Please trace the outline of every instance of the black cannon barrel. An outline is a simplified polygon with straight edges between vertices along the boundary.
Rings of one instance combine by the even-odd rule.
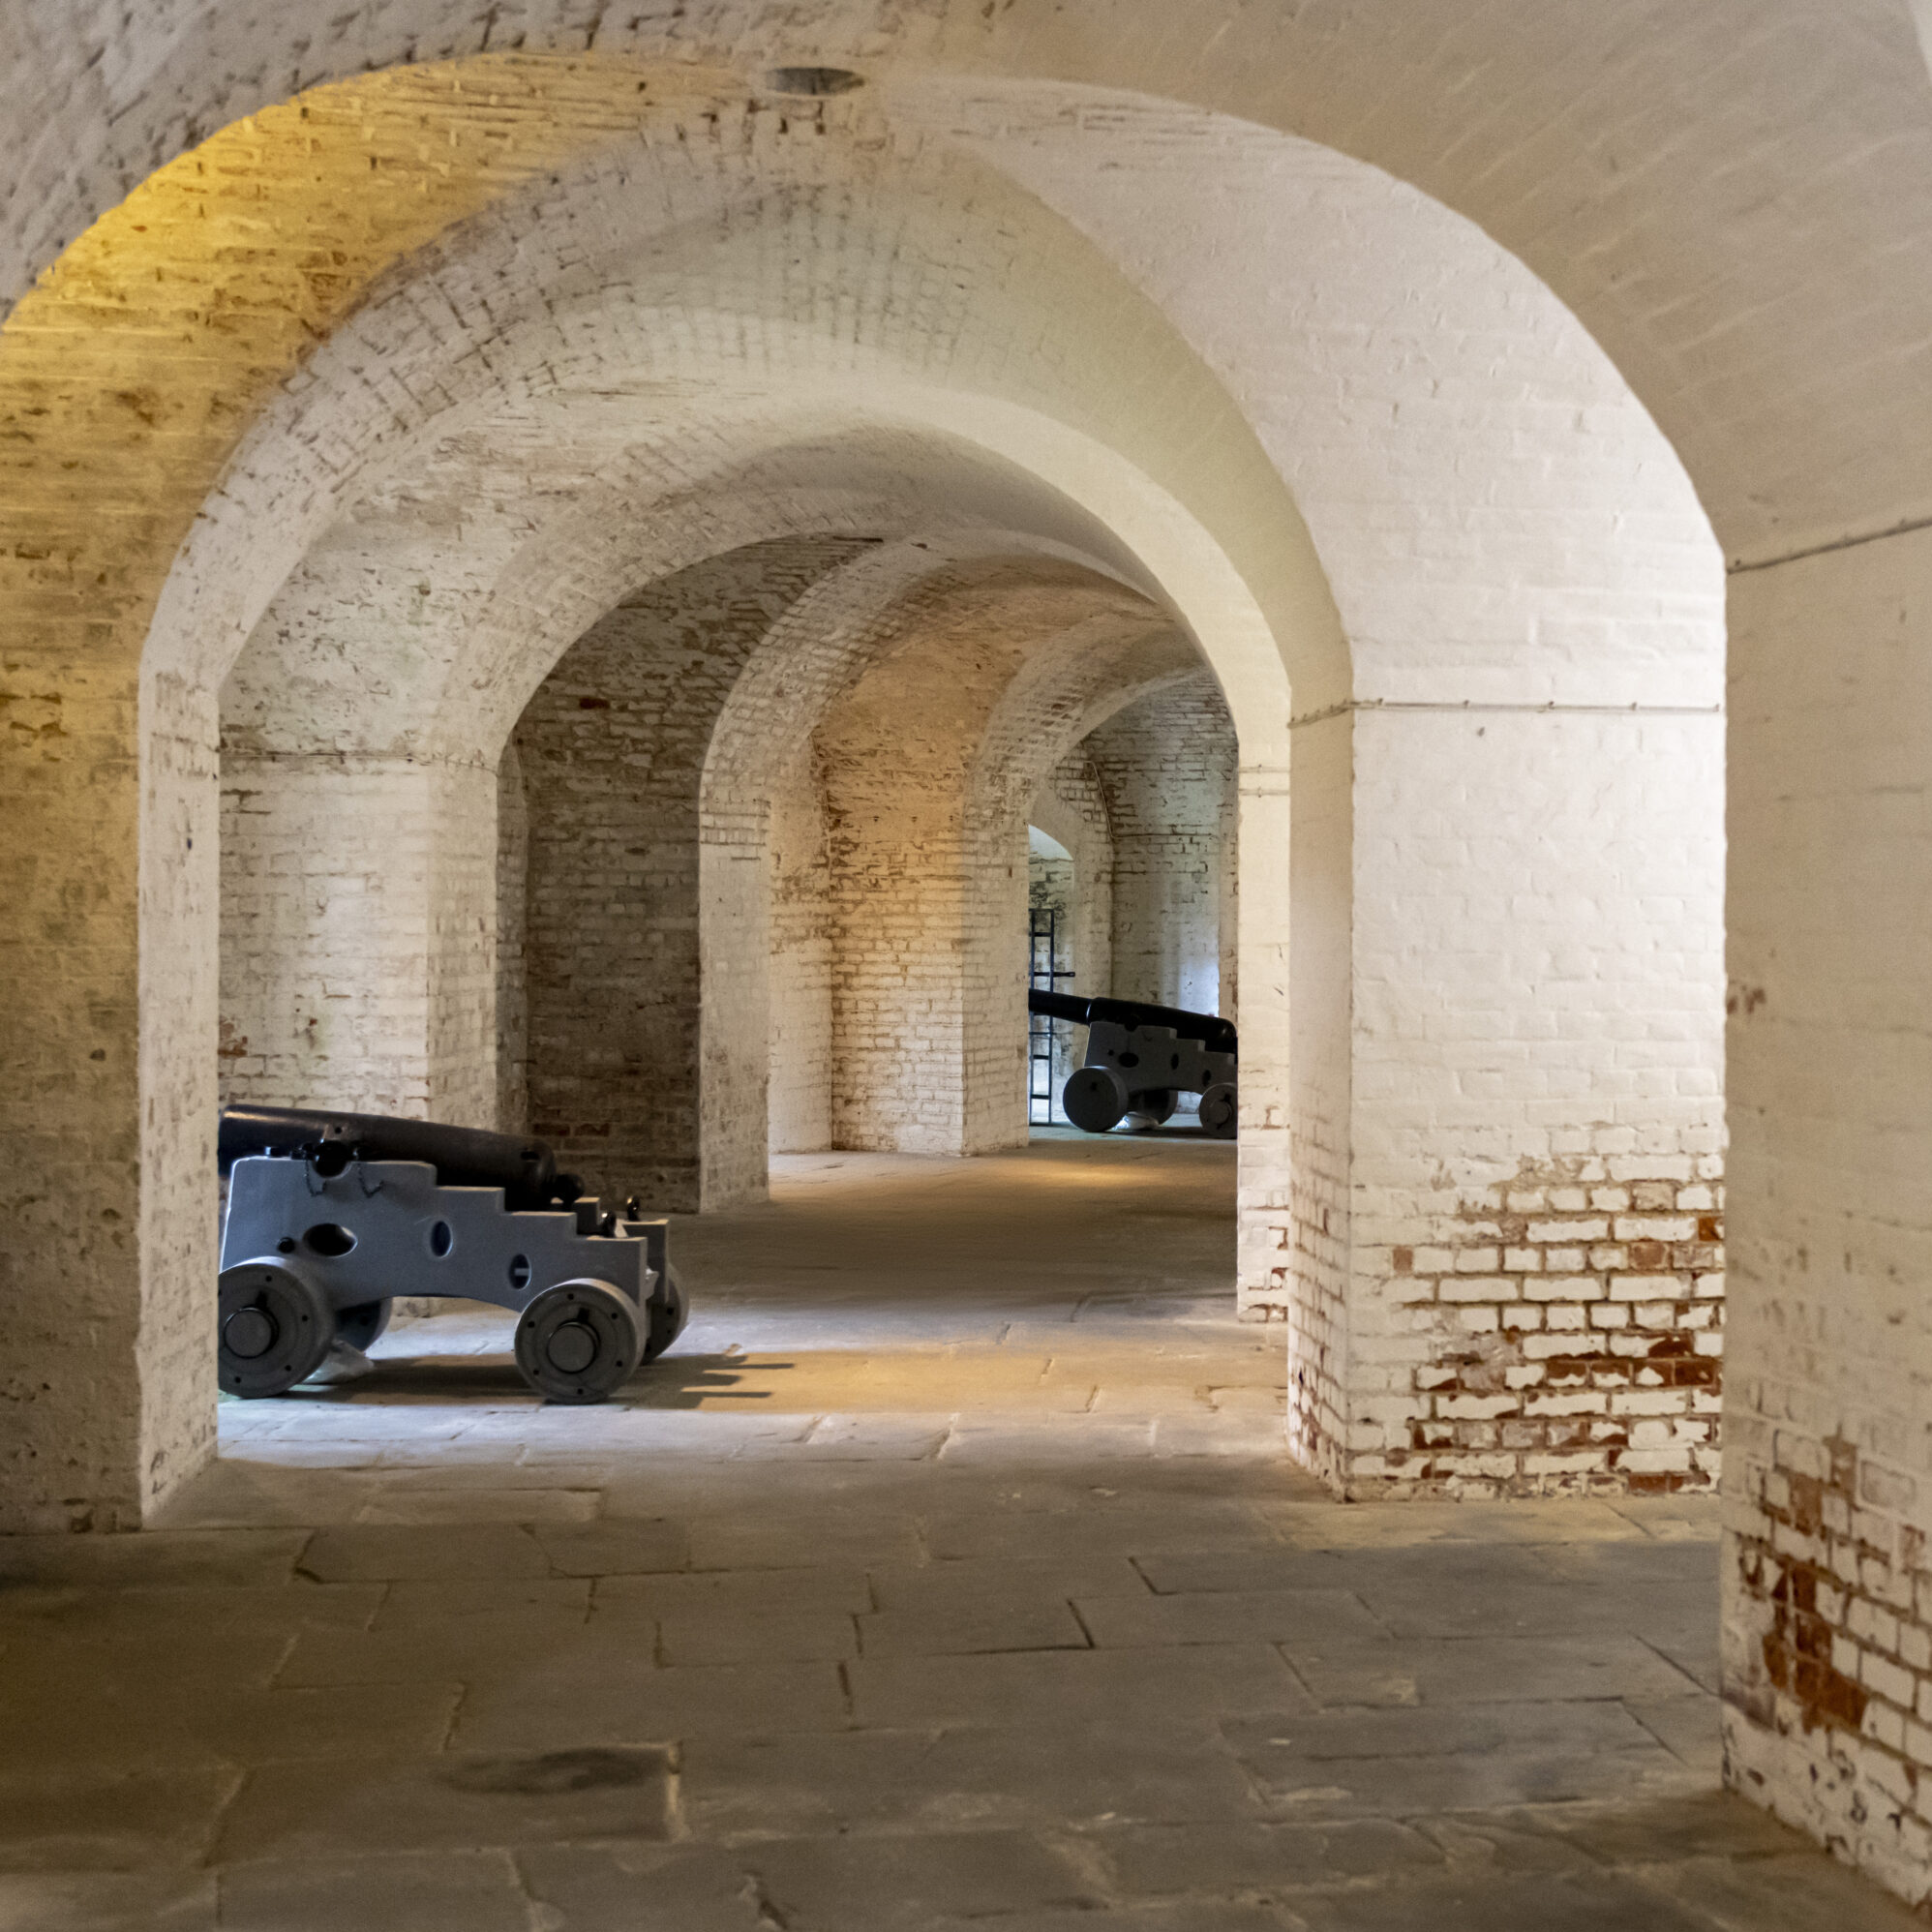
[[[499,1187],[515,1197],[512,1205],[570,1198],[577,1190],[574,1177],[558,1175],[552,1149],[540,1139],[408,1119],[329,1110],[240,1106],[224,1110],[218,1128],[218,1167],[226,1175],[236,1159],[268,1153],[308,1156],[338,1168],[351,1159],[419,1162],[435,1165],[440,1186]]]
[[[1220,1016],[1150,1004],[1101,997],[1090,998],[1030,987],[1028,994],[1028,1012],[1081,1024],[1110,1022],[1131,1028],[1147,1026],[1171,1028],[1178,1037],[1199,1041],[1211,1051],[1237,1054],[1237,1031],[1233,1023]]]

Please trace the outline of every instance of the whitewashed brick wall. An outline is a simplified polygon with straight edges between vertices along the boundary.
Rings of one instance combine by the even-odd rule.
[[[1040,972],[1073,974],[1073,944],[1080,905],[1074,861],[1065,848],[1043,844],[1029,822],[1027,931],[1015,939],[1026,947],[1030,991]],[[1074,1049],[1080,1031],[1069,1023],[1044,1017],[1030,1018],[1026,1075],[1030,1125],[1063,1120],[1059,1098],[1070,1072],[1080,1063]],[[1074,980],[1054,978],[1041,982],[1057,992],[1074,993]]]
[[[1339,1488],[1345,1479],[1351,1331],[1349,1234],[1352,1125],[1353,944],[1353,746],[1346,713],[1310,721],[1295,735],[1291,798],[1288,774],[1242,774],[1241,850],[1247,878],[1243,905],[1289,902],[1286,942],[1265,943],[1279,928],[1258,919],[1243,928],[1242,977],[1249,993],[1242,1023],[1241,1306],[1250,1318],[1283,1318],[1288,1326],[1287,1427],[1290,1444],[1306,1465]],[[1254,1074],[1265,1042],[1286,1067],[1280,1087]]]
[[[528,869],[528,814],[520,757],[513,741],[504,745],[499,763],[497,808],[498,851],[495,906],[498,974],[496,1003],[498,1097],[496,1124],[500,1131],[521,1134],[531,1132],[528,1072],[528,1003],[527,947]]]
[[[1068,930],[1074,979],[1066,984],[1075,993],[1089,995],[1112,993],[1112,832],[1106,795],[1083,745],[1074,747],[1054,767],[1029,805],[1027,819],[1069,850],[1072,868],[1072,909]]]
[[[1024,653],[1005,626],[995,626],[993,642],[959,661],[947,629],[968,628],[956,616],[949,627],[920,624],[907,646],[873,668],[820,726],[818,744],[826,784],[829,867],[833,896],[831,1134],[835,1146],[932,1154],[975,1152],[1011,1136],[1019,1072],[1009,1084],[1004,1122],[976,1119],[966,1083],[964,1008],[990,995],[990,987],[968,981],[967,929],[986,902],[968,878],[966,783],[987,715]]]
[[[833,907],[825,818],[824,785],[810,745],[773,774],[770,827],[770,1144],[771,1153],[814,1151],[831,1147]]]
[[[1932,535],[1922,529],[1733,576],[1730,987],[1733,1345],[1726,1412],[1725,1727],[1730,1782],[1917,1902],[1932,1896],[1932,1443],[1925,1404],[1932,1246],[1932,845],[1926,834],[1927,771],[1932,771]]]
[[[1141,685],[1171,679],[1194,658],[1188,645],[1141,599],[1084,571],[1054,563],[1011,559],[935,579],[890,615],[897,641],[830,710],[816,737],[827,800],[828,848],[834,910],[832,983],[833,1144],[934,1153],[980,1152],[1024,1138],[1026,815],[1045,776],[1089,728]]]
[[[1487,1491],[1711,1488],[1716,1481],[1723,1275],[1721,720],[1708,714],[1383,709],[1355,713],[1351,1259],[1348,1436],[1350,1488],[1442,1486]]]
[[[1028,808],[1028,822],[1052,837],[1070,854],[1061,925],[1063,965],[1072,969],[1074,978],[1058,982],[1061,990],[1087,996],[1112,993],[1112,835],[1106,795],[1082,744],[1065,756],[1051,770]],[[1055,1022],[1052,1076],[1056,1116],[1060,1091],[1084,1051],[1085,1033],[1068,1024]],[[1030,866],[1030,903],[1042,903]]]
[[[596,1192],[619,1198],[634,1191],[657,1210],[692,1211],[763,1192],[766,1137],[762,1067],[744,1083],[730,1080],[730,1063],[700,1064],[704,1004],[723,1005],[715,1033],[765,1025],[763,962],[746,985],[731,970],[745,949],[720,942],[701,986],[701,909],[721,935],[748,932],[763,955],[762,852],[718,846],[701,866],[701,793],[713,733],[746,661],[789,605],[856,549],[841,539],[770,541],[679,572],[626,599],[571,647],[528,707],[513,738],[528,811],[526,965],[531,1125]]]
[[[496,1119],[495,776],[480,767],[330,754],[229,752],[223,762],[221,1100],[304,1106],[331,1106],[489,1126]]]
[[[1114,715],[1087,740],[1088,755],[1107,796],[1113,838],[1112,981],[1116,997],[1143,999],[1202,1011],[1223,1012],[1223,921],[1234,857],[1227,838],[1235,795],[1238,755],[1233,723],[1210,674],[1202,673],[1187,683],[1152,694]]]

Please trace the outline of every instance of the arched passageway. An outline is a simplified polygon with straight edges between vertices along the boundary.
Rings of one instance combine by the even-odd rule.
[[[929,546],[887,545],[871,536],[764,543],[681,570],[625,600],[570,648],[525,711],[510,743],[517,794],[499,838],[516,841],[522,882],[498,916],[500,1003],[523,1017],[510,1084],[528,1111],[506,1117],[544,1135],[597,1188],[684,1212],[763,1195],[766,1149],[839,1146],[956,1155],[1011,1143],[1024,1130],[1015,1108],[1016,971],[993,939],[976,962],[976,935],[999,934],[1016,880],[1012,806],[1072,729],[1194,658],[1163,612],[1115,583],[1043,558],[939,561]]]
[[[15,432],[9,482],[14,928],[34,954],[10,1050],[17,1352],[9,1384],[11,1523],[125,1527],[150,1516],[208,1456],[209,1130],[218,1083],[344,1081],[365,1102],[484,1119],[519,1089],[500,1053],[503,745],[569,650],[650,588],[752,545],[960,542],[949,569],[1022,556],[1105,582],[1207,661],[1240,741],[1241,1301],[1283,1320],[1294,1453],[1347,1494],[1700,1487],[1712,1481],[1720,1183],[1746,1216],[1729,1670],[1733,1776],[1916,1896],[1924,1889],[1905,1727],[1913,1646],[1860,1636],[1902,1612],[1923,1529],[1904,1294],[1927,1238],[1916,1182],[1927,1123],[1899,1054],[1922,1037],[1923,842],[1893,824],[1921,746],[1916,391],[1927,83],[1904,10],[1871,1],[1848,23],[1774,7],[1740,39],[1724,10],[1581,25],[1563,46],[1507,11],[1464,35],[1363,8],[1331,26],[1253,8],[1185,49],[1133,27],[1076,43],[1031,17],[934,16],[929,33],[841,13],[790,28],[866,84],[795,105],[753,78],[786,49],[699,14],[583,49],[577,22],[533,16],[519,53],[489,55],[467,19],[405,44],[361,15],[323,49],[217,59],[219,13],[143,45],[47,42],[36,94],[73,83],[73,167],[8,230],[21,296],[0,336],[0,400]],[[959,794],[959,850],[1018,828],[1101,700],[1012,673]],[[1722,554],[1732,558],[1732,1172],[1725,1181],[1717,981]],[[770,837],[755,792],[698,788],[697,932],[762,915],[725,853]],[[918,1131],[986,1145],[976,1090],[1014,1100],[1014,1033],[997,999],[958,1005],[958,1099]],[[700,994],[698,1095],[769,1095],[770,1027],[706,1032]],[[747,1187],[770,1134],[737,1104],[721,1189]],[[823,741],[862,725],[867,679],[918,684],[910,654],[856,676]],[[1859,1608],[1818,1668],[1817,1592]],[[960,981],[1017,991],[1017,961],[981,972],[960,918]],[[1886,272],[1853,317],[1837,295],[1877,262]],[[891,773],[855,758],[857,817]],[[1826,1528],[1857,1510],[1857,1552],[1836,1554]]]

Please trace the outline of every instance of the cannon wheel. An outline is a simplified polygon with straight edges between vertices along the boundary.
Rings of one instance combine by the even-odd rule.
[[[1171,1118],[1178,1104],[1178,1092],[1169,1090],[1149,1090],[1133,1095],[1130,1102],[1129,1118],[1136,1127],[1159,1127]]]
[[[688,1304],[676,1273],[668,1267],[668,1294],[666,1302],[652,1302],[647,1306],[648,1331],[642,1359],[648,1363],[655,1360],[673,1344],[683,1330],[688,1317]]]
[[[570,1404],[604,1401],[635,1372],[644,1351],[639,1319],[631,1302],[609,1283],[592,1280],[572,1280],[543,1289],[524,1310],[515,1334],[515,1356],[520,1373],[534,1391],[552,1401]]]
[[[349,1346],[364,1352],[382,1335],[389,1323],[393,1305],[389,1298],[378,1300],[337,1311],[335,1318],[335,1338]]]
[[[1230,1082],[1216,1082],[1208,1087],[1200,1099],[1199,1117],[1202,1130],[1213,1137],[1227,1139],[1236,1137],[1238,1123],[1237,1088]]]
[[[1092,1134],[1109,1132],[1127,1113],[1129,1102],[1125,1084],[1118,1072],[1106,1067],[1087,1067],[1076,1070],[1065,1084],[1062,1097],[1063,1109],[1071,1123]]]
[[[246,1400],[280,1395],[314,1374],[326,1356],[336,1326],[323,1291],[303,1275],[276,1257],[243,1262],[223,1271],[219,1279],[218,1379],[223,1391]]]

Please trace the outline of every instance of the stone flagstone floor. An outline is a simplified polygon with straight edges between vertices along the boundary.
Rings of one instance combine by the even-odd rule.
[[[1715,1512],[1707,1503],[1334,1504],[1281,1454],[1282,1332],[1230,1319],[1232,1149],[1179,1133],[1140,1139],[1042,1136],[1024,1154],[958,1163],[834,1154],[779,1162],[772,1205],[680,1225],[673,1239],[696,1313],[679,1347],[602,1409],[541,1407],[509,1367],[508,1318],[468,1309],[395,1328],[365,1381],[222,1410],[223,1459],[156,1531],[132,1538],[0,1538],[0,1929],[22,1932],[1883,1932],[1922,1922],[1718,1786]]]

